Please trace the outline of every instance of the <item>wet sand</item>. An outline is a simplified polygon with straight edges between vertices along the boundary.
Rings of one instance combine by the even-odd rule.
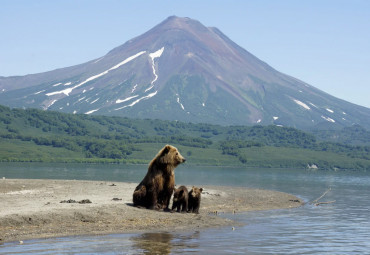
[[[226,226],[238,226],[240,223],[219,217],[218,214],[227,213],[236,213],[248,211],[277,209],[298,207],[302,205],[302,201],[295,196],[282,192],[234,187],[214,186],[203,186],[200,214],[184,213],[173,213],[136,208],[132,206],[132,194],[137,184],[133,183],[91,181],[57,180],[0,179],[0,242],[18,241],[29,239],[43,238],[78,235],[88,235],[118,233],[133,233],[137,232],[190,230]],[[73,199],[76,203],[60,203]],[[77,203],[88,199],[92,203]]]

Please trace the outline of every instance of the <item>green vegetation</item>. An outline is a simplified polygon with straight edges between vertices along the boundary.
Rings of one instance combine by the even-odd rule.
[[[370,131],[368,131],[364,128],[359,125],[354,125],[350,127],[346,127],[340,130],[334,130],[336,129],[328,130],[317,130],[313,131],[313,132],[317,138],[321,140],[334,142],[339,143],[354,145],[365,145],[370,146]]]
[[[136,163],[143,163],[147,164],[163,145],[168,143],[178,147],[181,152],[188,160],[188,164],[207,165],[234,165],[260,167],[295,167],[306,168],[314,165],[321,169],[343,169],[370,170],[370,145],[355,145],[324,140],[325,133],[316,136],[296,129],[273,126],[231,126],[227,127],[214,125],[185,123],[176,121],[144,120],[115,117],[83,115],[76,115],[32,109],[22,110],[0,106],[0,161],[49,162]],[[362,128],[356,127],[352,133],[347,128],[343,131],[347,137],[353,137],[353,132],[359,132],[367,134]]]

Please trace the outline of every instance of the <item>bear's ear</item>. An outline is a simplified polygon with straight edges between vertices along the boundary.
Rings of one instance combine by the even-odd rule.
[[[169,164],[171,161],[169,157],[168,156],[169,152],[171,151],[171,147],[170,145],[166,145],[159,154],[159,162],[165,164]]]
[[[170,152],[171,146],[170,145],[166,145],[163,149],[161,155],[162,156],[166,155],[167,153],[168,155],[169,150]]]
[[[204,191],[203,190],[203,188],[200,188],[200,192]]]

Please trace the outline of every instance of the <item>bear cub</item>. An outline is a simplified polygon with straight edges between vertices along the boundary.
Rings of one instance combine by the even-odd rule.
[[[179,188],[174,190],[174,195],[173,200],[172,211],[176,208],[177,208],[177,212],[187,212],[188,208],[188,191],[186,187],[184,186],[180,186]]]
[[[201,199],[201,194],[203,190],[203,188],[198,188],[193,186],[191,190],[188,195],[188,212],[199,214],[199,211]]]

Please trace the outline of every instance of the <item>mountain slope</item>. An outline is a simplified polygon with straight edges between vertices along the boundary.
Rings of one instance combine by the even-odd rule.
[[[147,32],[110,51],[103,57],[83,64],[39,74],[16,77],[0,77],[0,100],[2,104],[12,107],[39,108],[66,112],[175,120],[230,125],[271,124],[296,127],[305,129],[350,126],[357,123],[370,130],[370,109],[352,104],[329,95],[305,83],[277,71],[233,42],[218,29],[205,27],[200,22],[187,18],[173,17],[167,19]]]

